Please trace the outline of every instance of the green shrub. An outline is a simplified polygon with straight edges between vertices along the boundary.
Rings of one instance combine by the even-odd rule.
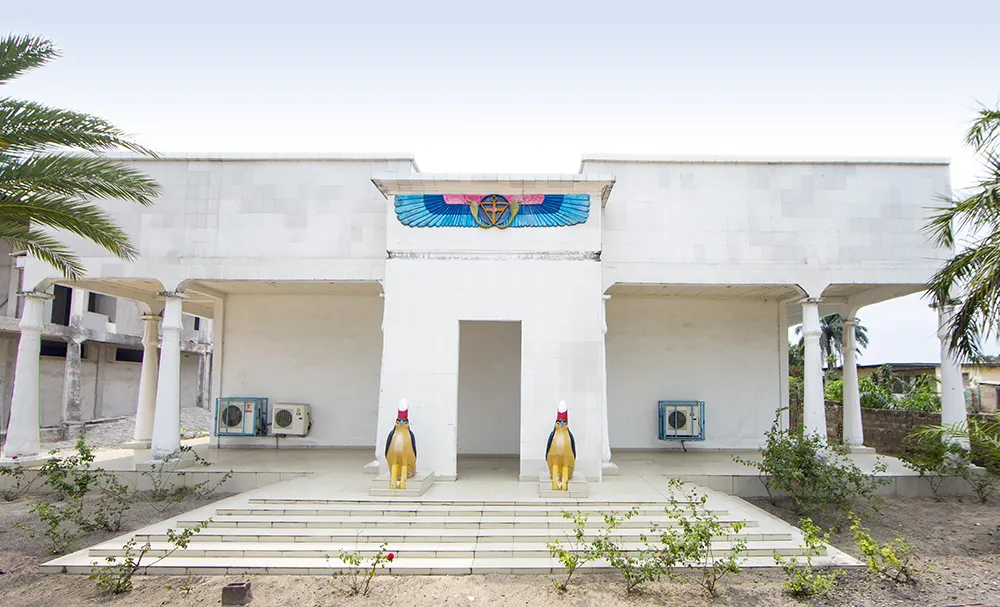
[[[559,590],[564,592],[568,590],[568,584],[578,568],[586,563],[598,559],[600,555],[596,548],[585,539],[585,534],[588,515],[582,512],[572,513],[563,511],[563,518],[573,521],[573,528],[571,538],[565,544],[557,540],[547,543],[547,547],[553,557],[559,560],[566,572],[566,578],[560,582],[553,579],[553,585]]]
[[[661,533],[661,557],[672,566],[686,566],[692,569],[699,569],[702,574],[700,584],[711,598],[719,597],[717,583],[727,575],[741,573],[741,555],[747,551],[747,540],[739,535],[747,524],[739,521],[726,525],[720,522],[717,514],[707,509],[707,495],[698,495],[696,488],[689,491],[684,501],[677,500],[676,495],[682,484],[674,478],[670,483],[671,494],[670,505],[666,511],[669,518],[676,523],[678,531],[666,530]],[[714,538],[727,534],[733,537],[730,550],[724,555],[716,555],[712,545]]]
[[[913,560],[915,555],[912,547],[905,542],[901,536],[897,535],[895,539],[889,542],[881,544],[872,538],[868,531],[862,527],[858,519],[854,518],[850,528],[855,543],[858,549],[862,554],[869,571],[882,576],[897,583],[914,583],[916,579],[916,572]]]
[[[800,561],[798,556],[792,556],[785,558],[776,553],[774,557],[775,564],[782,568],[786,575],[785,588],[794,597],[801,598],[826,594],[836,586],[838,577],[842,573],[838,570],[819,572],[815,571],[812,566],[812,558],[821,554],[824,550],[829,541],[830,534],[821,532],[820,528],[814,525],[811,519],[803,518],[799,523],[804,539],[803,553],[804,563]]]
[[[98,567],[96,561],[88,579],[95,581],[99,589],[116,595],[131,591],[133,587],[132,579],[142,566],[148,567],[158,563],[178,550],[186,549],[193,535],[197,534],[211,522],[211,518],[193,527],[187,528],[179,532],[172,529],[167,530],[168,543],[172,546],[166,553],[147,565],[142,565],[142,560],[152,548],[148,542],[137,548],[136,538],[131,538],[123,547],[124,555],[120,557],[112,556],[106,557],[106,565]]]
[[[646,534],[639,535],[644,548],[637,550],[624,550],[612,538],[613,532],[624,522],[638,514],[639,509],[637,505],[620,517],[617,513],[603,514],[605,526],[593,543],[593,551],[599,558],[603,558],[622,575],[627,593],[632,593],[643,584],[659,580],[666,573],[670,564],[665,562],[660,551],[650,546]]]
[[[335,575],[333,579],[341,581],[349,596],[368,596],[373,581],[379,568],[384,568],[386,563],[390,563],[395,559],[395,554],[387,551],[387,546],[384,542],[377,553],[372,558],[363,558],[357,553],[341,552],[339,558],[343,564],[350,567],[348,572]]]
[[[950,477],[965,477],[970,464],[969,453],[963,446],[956,442],[947,443],[935,438],[925,439],[916,434],[911,434],[904,441],[900,459],[906,467],[917,472],[921,478],[930,486],[934,499],[940,501],[939,490],[944,481]]]
[[[867,516],[880,510],[881,500],[875,493],[879,488],[892,480],[878,475],[888,468],[881,459],[877,460],[873,474],[867,474],[842,453],[825,443],[820,437],[781,429],[780,410],[767,434],[760,461],[733,456],[734,461],[756,469],[762,482],[773,502],[777,494],[784,494],[791,498],[796,514],[815,518],[831,517],[834,528],[839,529],[850,513],[855,512]]]

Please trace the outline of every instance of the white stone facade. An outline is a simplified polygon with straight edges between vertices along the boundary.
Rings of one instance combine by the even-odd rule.
[[[107,206],[134,238],[142,258],[127,265],[79,242],[90,275],[78,287],[163,309],[165,299],[186,313],[213,320],[213,397],[250,397],[311,405],[312,428],[304,437],[216,437],[215,445],[308,446],[369,446],[378,455],[402,397],[408,399],[420,467],[444,478],[457,476],[459,454],[518,455],[524,477],[543,471],[544,449],[559,400],[568,401],[570,426],[577,439],[577,474],[599,481],[612,449],[672,449],[681,445],[657,439],[657,400],[692,400],[705,402],[704,441],[686,441],[687,449],[737,449],[758,447],[777,409],[787,403],[787,328],[808,313],[853,315],[865,305],[919,291],[949,251],[937,250],[921,231],[930,205],[949,190],[947,162],[934,160],[845,160],[586,158],[578,175],[432,175],[419,172],[411,157],[410,156],[197,156],[130,160],[164,184],[164,193],[151,208],[109,202]],[[410,227],[399,220],[392,201],[397,194],[589,194],[591,207],[586,222],[559,227]],[[28,260],[24,290],[45,289],[58,280],[44,263]],[[159,415],[176,397],[157,391],[157,423],[173,433],[172,418]],[[821,388],[807,387],[807,418],[822,406]],[[159,367],[159,387],[174,385],[175,370]]]

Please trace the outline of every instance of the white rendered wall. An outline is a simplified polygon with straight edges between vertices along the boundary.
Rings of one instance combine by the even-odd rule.
[[[585,172],[612,173],[618,178],[605,210],[604,243],[605,283],[734,284],[923,283],[950,253],[936,249],[921,230],[940,195],[949,193],[949,170],[946,164],[651,162],[585,161]]]
[[[371,182],[372,173],[410,173],[413,161],[404,158],[340,159],[168,159],[127,161],[158,180],[164,189],[153,206],[145,207],[118,201],[100,201],[139,248],[139,259],[132,263],[123,262],[81,239],[66,235],[67,246],[79,252],[91,278],[112,277],[158,278],[169,290],[186,278],[217,279],[381,279],[385,249],[386,200]],[[57,275],[32,260],[25,275],[28,282]]]
[[[516,322],[461,322],[458,389],[458,454],[517,454],[520,442],[521,354],[521,325]]]
[[[612,448],[680,448],[679,444],[657,440],[657,400],[701,400],[705,402],[705,442],[685,442],[687,448],[741,449],[759,447],[781,401],[779,370],[779,305],[776,301],[639,297],[615,296],[608,302],[607,352],[609,428]]]
[[[281,438],[281,446],[372,446],[376,428],[376,417],[379,398],[379,373],[382,344],[381,335],[382,299],[369,296],[283,295],[231,295],[226,299],[224,329],[225,353],[222,359],[222,396],[267,397],[271,403],[303,403],[311,405],[312,430],[305,438]],[[252,444],[275,445],[274,437],[236,438],[221,437],[221,445]]]
[[[419,443],[418,468],[446,477],[456,476],[456,440],[459,352],[459,320],[521,321],[521,428],[519,449],[522,475],[544,472],[544,446],[553,425],[559,400],[568,401],[570,426],[576,437],[578,450],[577,471],[581,476],[599,478],[601,445],[601,315],[600,262],[590,260],[564,261],[478,259],[391,259],[386,262],[384,337],[378,434],[380,445],[394,420],[400,398],[410,399],[410,423]]]

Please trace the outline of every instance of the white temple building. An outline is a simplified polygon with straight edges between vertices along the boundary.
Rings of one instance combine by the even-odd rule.
[[[146,310],[147,348],[156,348],[157,323],[161,325],[161,355],[143,357],[136,440],[150,441],[154,457],[167,457],[179,447],[181,313],[212,320],[212,402],[220,405],[213,446],[370,447],[378,457],[404,397],[418,448],[418,467],[443,479],[456,478],[458,457],[475,454],[518,457],[523,477],[544,472],[544,449],[560,400],[566,400],[577,449],[577,474],[598,482],[618,449],[751,449],[760,446],[777,410],[788,405],[787,327],[803,321],[806,347],[805,425],[825,437],[819,316],[839,312],[849,323],[860,307],[924,290],[922,286],[952,251],[937,249],[921,230],[939,196],[950,192],[948,161],[932,159],[779,159],[586,157],[577,174],[426,174],[406,155],[191,155],[126,159],[161,182],[164,192],[152,207],[116,202],[103,203],[133,238],[142,258],[125,263],[82,241],[68,239],[87,267],[88,279],[69,284],[40,260],[28,259],[24,269],[24,307],[5,457],[38,453],[39,336],[47,290],[56,283],[136,302]],[[864,445],[851,330],[845,330],[845,444]],[[965,418],[960,370],[945,350],[943,377],[943,423]],[[244,415],[228,419],[229,398]]]

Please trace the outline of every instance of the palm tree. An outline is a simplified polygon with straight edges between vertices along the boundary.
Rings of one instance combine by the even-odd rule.
[[[985,174],[971,190],[971,194],[959,200],[946,199],[947,204],[939,209],[924,228],[941,247],[953,248],[958,241],[957,235],[960,231],[969,240],[963,240],[964,248],[942,266],[927,284],[927,291],[936,305],[956,303],[956,309],[947,327],[952,349],[963,358],[973,361],[983,361],[981,336],[996,336],[1000,327],[1000,107],[993,109],[983,107],[966,134],[966,142],[984,157]]]
[[[69,278],[82,278],[85,269],[72,251],[54,236],[53,231],[62,229],[99,245],[117,257],[131,261],[138,255],[127,235],[92,199],[118,199],[149,205],[159,191],[159,185],[148,176],[122,163],[98,156],[101,151],[121,149],[152,155],[150,151],[129,140],[124,133],[103,119],[87,114],[54,108],[38,103],[0,96],[0,239],[52,265]],[[60,55],[50,41],[38,37],[11,35],[0,39],[0,86],[20,75],[42,66]]]
[[[842,363],[843,359],[843,318],[838,314],[832,314],[820,318],[820,346],[824,361],[829,360],[831,356]],[[856,352],[858,353],[869,344],[866,328],[858,322],[855,326],[855,332]],[[795,335],[802,335],[802,326],[800,325],[795,328]],[[800,337],[799,343],[801,348],[804,341],[804,337]]]

